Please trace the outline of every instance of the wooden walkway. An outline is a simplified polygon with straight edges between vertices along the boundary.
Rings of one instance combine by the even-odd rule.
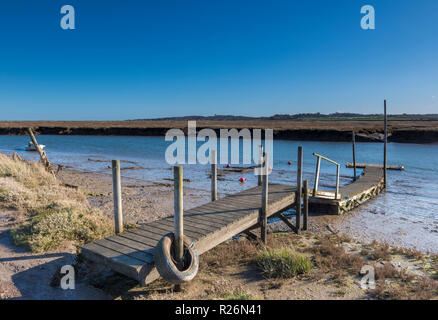
[[[195,242],[199,255],[238,234],[258,225],[259,215],[262,201],[261,197],[262,187],[258,186],[208,203],[184,212],[184,233]],[[143,285],[150,283],[160,277],[154,266],[154,248],[163,235],[174,230],[173,216],[155,221],[116,235],[87,244],[81,247],[84,258],[107,265],[115,271],[137,280]],[[295,205],[296,187],[292,186],[269,183],[269,193],[268,217],[289,209]]]
[[[334,198],[334,193],[326,191],[325,196],[321,195],[309,198],[309,206],[311,211],[326,214],[342,214],[353,209],[364,202],[380,193],[384,187],[383,169],[378,166],[365,166],[363,173],[355,182],[339,188],[340,197],[336,201]]]

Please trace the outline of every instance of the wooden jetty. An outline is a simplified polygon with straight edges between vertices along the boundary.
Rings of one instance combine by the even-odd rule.
[[[114,207],[116,235],[81,246],[82,257],[108,266],[115,271],[139,281],[141,285],[145,285],[159,278],[160,275],[154,265],[154,256],[155,248],[164,235],[170,233],[174,234],[174,253],[169,263],[182,264],[183,238],[186,234],[193,241],[200,255],[236,235],[243,233],[253,239],[258,237],[251,231],[259,227],[261,241],[266,243],[267,218],[275,216],[297,233],[307,228],[309,210],[316,213],[340,214],[345,213],[378,194],[386,187],[386,171],[388,167],[386,161],[386,99],[385,102],[385,142],[383,166],[375,165],[357,164],[355,154],[355,136],[353,131],[353,168],[364,167],[362,175],[357,179],[355,170],[353,183],[341,187],[339,183],[340,164],[324,156],[314,153],[317,158],[315,181],[313,190],[308,188],[308,182],[303,180],[303,148],[298,146],[297,173],[296,186],[268,183],[268,155],[260,144],[260,170],[258,186],[217,199],[217,166],[216,151],[212,152],[211,172],[211,202],[183,212],[182,167],[174,167],[175,212],[174,216],[160,219],[123,232],[123,220],[121,200],[120,165],[118,161],[113,161]],[[318,190],[320,167],[322,159],[337,167],[335,192]],[[294,225],[281,213],[294,207],[296,211],[296,225]],[[304,214],[301,228],[301,213],[303,208]]]
[[[316,196],[311,196],[309,199],[309,211],[321,214],[337,214],[339,215],[349,211],[377,195],[384,189],[384,170],[377,166],[365,166],[363,173],[357,180],[350,184],[340,187],[337,199],[334,192],[322,192],[318,191]]]
[[[203,253],[238,234],[244,232],[251,235],[251,230],[259,227],[259,217],[262,200],[262,185],[238,193],[227,196],[184,212],[184,233],[194,241],[199,254]],[[115,271],[137,280],[143,285],[147,284],[160,277],[154,266],[154,248],[163,235],[174,231],[174,217],[172,216],[142,225],[137,228],[103,239],[82,246],[82,254],[84,258],[107,265]],[[292,186],[269,183],[268,203],[266,217],[277,216],[284,220],[280,213],[296,205],[296,188]],[[289,226],[293,227],[286,218]]]
[[[356,163],[356,168],[362,168],[362,169],[367,167],[370,168],[370,167],[379,168],[383,169],[384,165],[372,164]],[[400,165],[387,165],[387,170],[398,170],[402,171],[405,169],[404,166]],[[346,168],[355,168],[354,163],[347,163],[346,166]]]

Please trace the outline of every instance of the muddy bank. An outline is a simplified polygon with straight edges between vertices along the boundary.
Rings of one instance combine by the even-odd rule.
[[[201,121],[197,123],[198,132],[204,128],[213,128],[219,136],[220,128],[248,128],[252,129],[259,128],[272,128],[274,132],[274,138],[288,140],[347,142],[351,141],[351,132],[354,128],[357,134],[355,140],[363,142],[372,142],[381,141],[383,137],[383,124],[378,121],[277,121],[250,121],[246,122],[238,121]],[[171,128],[180,128],[186,132],[187,123],[182,121],[145,121],[141,122],[122,121],[118,122],[0,122],[0,135],[27,135],[26,128],[31,126],[38,134],[55,135],[101,135],[124,136],[163,136]],[[389,141],[403,143],[438,143],[438,121],[396,121],[389,124]]]

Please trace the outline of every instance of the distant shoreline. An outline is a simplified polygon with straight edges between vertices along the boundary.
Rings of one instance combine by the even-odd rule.
[[[230,129],[234,128],[238,129],[245,128],[253,129],[258,128],[264,129],[269,128],[274,130],[274,138],[286,140],[345,142],[351,141],[351,132],[355,129],[357,141],[368,142],[376,142],[381,141],[383,132],[383,122],[374,120],[361,121],[331,120],[312,121],[306,120],[230,120],[222,121],[202,120],[197,122],[197,129],[210,128],[218,131],[224,128]],[[53,135],[73,135],[114,136],[164,136],[167,130],[174,128],[187,129],[187,121],[147,120],[140,120],[136,121],[0,121],[0,135],[27,135],[26,129],[31,126],[38,134]],[[389,141],[401,143],[438,143],[438,121],[402,121],[389,121]]]

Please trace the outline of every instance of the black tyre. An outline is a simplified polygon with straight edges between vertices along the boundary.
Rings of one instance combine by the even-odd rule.
[[[193,279],[197,273],[199,265],[199,260],[198,253],[194,245],[194,242],[187,237],[184,237],[184,252],[183,265],[181,269],[179,269],[173,256],[174,234],[172,233],[168,233],[160,240],[155,248],[154,254],[155,266],[160,274],[166,281],[177,284],[187,282]]]

